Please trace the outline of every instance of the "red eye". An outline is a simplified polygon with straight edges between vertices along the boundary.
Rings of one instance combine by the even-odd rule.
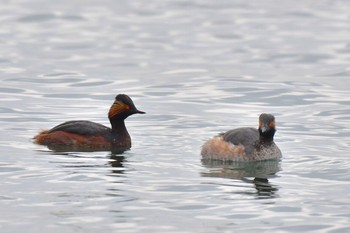
[[[126,105],[125,105],[124,109],[127,110],[131,109],[130,108],[130,106]]]

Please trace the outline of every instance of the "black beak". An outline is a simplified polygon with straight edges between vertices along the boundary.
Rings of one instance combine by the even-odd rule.
[[[145,112],[135,109],[134,113],[143,114],[145,114]]]
[[[262,133],[266,132],[269,128],[267,125],[264,125],[260,127]]]

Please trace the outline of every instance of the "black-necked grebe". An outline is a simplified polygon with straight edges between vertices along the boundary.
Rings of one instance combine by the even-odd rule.
[[[144,114],[145,112],[138,110],[129,96],[124,94],[120,94],[115,97],[115,100],[109,110],[108,117],[112,127],[109,128],[101,124],[88,121],[68,121],[57,126],[49,130],[44,130],[34,137],[36,144],[46,145],[50,148],[61,148],[77,150],[113,150],[118,149],[123,150],[131,148],[131,139],[125,125],[124,120],[129,116],[137,113]]]
[[[214,137],[206,142],[202,147],[201,155],[205,159],[212,159],[234,161],[256,161],[272,159],[278,159],[282,157],[281,151],[273,141],[276,130],[275,123],[275,119],[274,115],[262,113],[259,118],[259,125],[258,129],[247,127],[234,129]]]

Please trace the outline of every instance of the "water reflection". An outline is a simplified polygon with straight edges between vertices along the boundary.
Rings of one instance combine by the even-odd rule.
[[[240,180],[244,182],[249,184],[253,184],[256,191],[254,194],[257,198],[275,198],[278,190],[277,186],[270,183],[269,179],[275,177],[276,175],[281,169],[279,160],[272,160],[252,162],[233,162],[214,160],[203,159],[202,164],[208,169],[206,172],[202,172],[200,176],[207,177],[215,177],[231,179]],[[248,192],[244,192],[244,194],[252,194]]]
[[[92,157],[97,159],[101,157],[101,155],[96,155],[92,153],[88,156],[85,154],[81,154],[82,150],[78,150],[78,154],[71,152],[77,152],[75,151],[69,150],[65,150],[61,149],[62,150],[53,150],[52,149],[51,154],[59,155],[63,155],[67,157],[73,158],[77,158],[78,160],[73,161],[69,161],[68,164],[64,165],[64,167],[104,167],[108,166],[108,165],[112,167],[112,173],[119,174],[124,174],[125,169],[124,164],[126,160],[125,156],[121,155],[126,151],[124,150],[118,150],[112,151],[107,155],[102,155],[103,159],[107,156],[108,160],[107,164],[87,164],[84,160],[84,158],[90,158]],[[89,151],[85,150],[84,152],[95,152],[93,151]]]
[[[254,178],[253,182],[257,191],[257,194],[259,198],[267,198],[276,197],[276,192],[277,194],[278,189],[276,186],[269,183],[268,179],[264,178]]]
[[[108,149],[104,148],[90,148],[82,146],[83,147],[77,146],[71,146],[53,145],[48,145],[47,148],[52,151],[58,153],[56,152],[62,153],[67,152],[93,152],[106,151],[110,151],[112,155],[116,155],[121,154],[130,149],[131,148],[119,148],[121,147]]]
[[[114,169],[113,168],[112,173],[123,174],[125,170],[123,163],[125,162],[125,156],[119,155],[121,154],[116,154],[112,153],[110,157],[111,161],[109,161],[109,163]]]

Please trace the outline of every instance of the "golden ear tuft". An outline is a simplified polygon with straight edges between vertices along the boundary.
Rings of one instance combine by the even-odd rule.
[[[127,108],[124,106],[129,106],[119,101],[115,101],[112,105],[109,111],[108,116],[110,118],[112,118],[116,116],[125,110]]]
[[[275,121],[271,121],[273,122],[270,122],[269,127],[274,128],[275,128]]]

